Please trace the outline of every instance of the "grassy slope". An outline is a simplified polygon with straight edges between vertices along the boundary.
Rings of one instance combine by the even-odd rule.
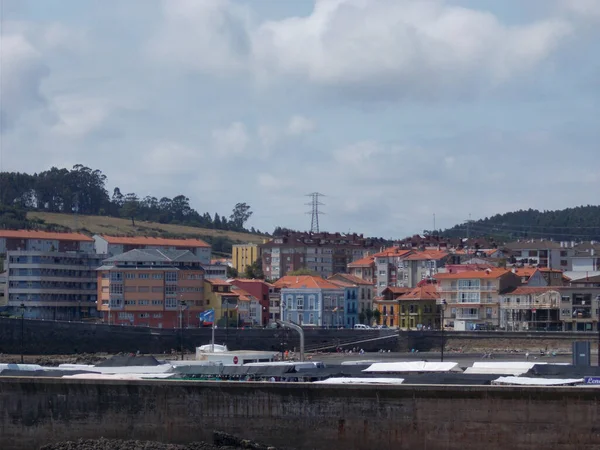
[[[77,228],[87,230],[94,234],[125,235],[142,235],[167,233],[184,237],[193,237],[202,238],[207,236],[214,237],[227,237],[234,241],[244,243],[248,242],[255,243],[262,243],[264,238],[258,235],[236,232],[167,224],[163,224],[136,220],[136,227],[133,228],[130,220],[119,218],[100,216],[77,216]],[[55,224],[70,228],[75,228],[75,220],[73,215],[53,213],[37,212],[28,212],[28,219],[38,218],[43,220],[49,224]]]

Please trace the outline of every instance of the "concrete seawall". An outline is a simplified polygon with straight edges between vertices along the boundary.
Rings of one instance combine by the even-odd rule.
[[[6,378],[0,380],[0,447],[4,450],[33,450],[46,443],[79,438],[132,438],[178,443],[211,439],[213,430],[220,430],[282,448],[338,450],[343,449],[428,449],[432,450],[507,449],[513,450],[598,448],[600,444],[600,429],[598,425],[600,390],[592,388],[548,388],[420,386],[381,386],[377,387],[219,382],[114,381]]]

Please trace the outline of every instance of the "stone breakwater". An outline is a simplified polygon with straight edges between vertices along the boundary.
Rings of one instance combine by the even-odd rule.
[[[193,442],[211,442],[213,430],[222,430],[227,433],[282,448],[335,450],[339,449],[388,450],[401,448],[459,450],[481,449],[498,450],[509,448],[513,450],[600,448],[597,419],[600,414],[600,390],[582,387],[560,388],[477,386],[333,386],[310,384],[223,382],[81,380],[6,378],[0,380],[1,450],[32,450],[49,444],[84,439],[127,439],[183,445]]]

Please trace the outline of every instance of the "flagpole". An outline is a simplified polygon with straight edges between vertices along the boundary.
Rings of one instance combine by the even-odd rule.
[[[215,321],[213,317],[212,326],[212,333],[211,348],[211,352],[214,353],[215,332]]]

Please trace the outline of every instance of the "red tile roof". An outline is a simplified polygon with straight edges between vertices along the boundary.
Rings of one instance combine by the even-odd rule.
[[[448,252],[444,251],[436,250],[426,250],[424,251],[420,251],[407,256],[403,259],[408,260],[439,260],[444,258],[448,256]]]
[[[390,247],[372,256],[374,257],[400,257],[405,256],[411,253],[413,251],[411,250],[404,249],[397,247]]]
[[[100,235],[100,237],[107,241],[109,244],[124,245],[164,246],[192,248],[206,248],[211,246],[204,241],[199,239],[178,239],[154,237],[132,236],[118,236]]]
[[[440,295],[435,284],[426,284],[422,286],[415,288],[406,294],[400,297],[399,300],[436,300],[440,298]]]
[[[399,287],[392,286],[385,288],[382,292],[382,293],[387,291],[392,293],[395,294],[399,294],[403,295],[411,291],[411,288],[405,287]]]
[[[518,268],[514,268],[512,269],[513,273],[514,273],[520,277],[525,277],[529,278],[535,274],[539,269],[532,267],[520,267]]]
[[[212,279],[205,279],[205,281],[212,285],[217,286],[221,285],[222,286],[231,286],[231,283],[223,279],[214,278]]]
[[[374,282],[370,282],[362,279],[353,275],[339,273],[341,274],[335,274],[329,277],[328,279],[333,281],[333,277],[337,276],[343,278],[349,282],[354,284],[363,285],[367,285],[372,286]]]
[[[276,288],[299,289],[303,288],[312,289],[340,289],[340,287],[327,280],[317,276],[285,276],[275,282],[274,285]]]
[[[348,267],[368,267],[374,264],[374,258],[373,256],[369,256],[355,261],[348,264]]]
[[[0,230],[0,238],[21,239],[57,240],[61,241],[74,241],[93,242],[94,239],[86,235],[79,233],[69,233],[51,232],[31,230]]]
[[[503,295],[531,295],[542,294],[551,291],[558,291],[556,286],[535,287],[527,286],[521,286],[508,293]]]
[[[235,294],[239,295],[239,300],[242,301],[248,301],[248,302],[256,298],[246,291],[234,285],[233,287],[232,285],[232,292]]]
[[[485,269],[487,270],[475,271],[468,271],[457,273],[441,273],[434,275],[435,279],[443,280],[448,279],[497,279],[507,274],[512,273],[508,270],[504,269]]]

